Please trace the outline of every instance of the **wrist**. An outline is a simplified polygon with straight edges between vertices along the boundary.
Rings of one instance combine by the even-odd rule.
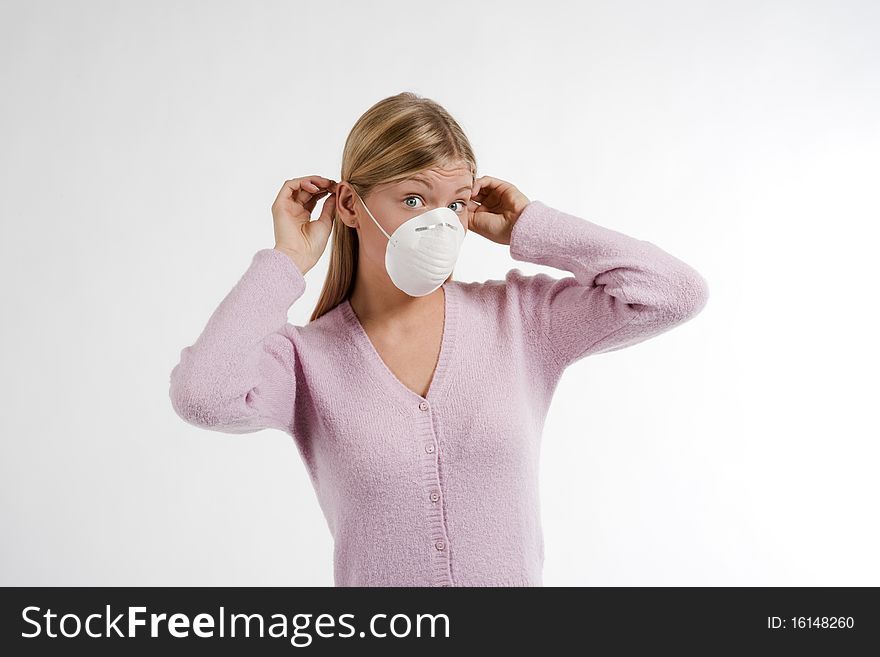
[[[516,203],[513,210],[514,217],[514,221],[518,220],[522,213],[530,203],[530,199],[525,198],[524,199]]]
[[[276,244],[273,248],[278,251],[288,256],[301,273],[304,276],[311,267],[299,254]]]

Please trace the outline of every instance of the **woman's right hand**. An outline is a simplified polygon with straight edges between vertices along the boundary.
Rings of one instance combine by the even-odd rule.
[[[272,205],[275,239],[275,249],[282,251],[290,257],[303,274],[316,264],[325,249],[332,227],[332,213],[334,209],[336,196],[335,192],[336,182],[320,176],[312,175],[285,181]],[[311,213],[320,197],[330,194],[325,200],[319,218],[315,221],[311,221]]]

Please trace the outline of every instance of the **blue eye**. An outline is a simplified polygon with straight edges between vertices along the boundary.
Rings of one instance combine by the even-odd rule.
[[[411,199],[417,200],[421,200],[419,196],[411,195],[404,198],[405,203]],[[457,210],[453,210],[456,212],[460,212],[463,209],[466,204],[462,201],[455,201],[454,204],[460,204],[462,207]],[[419,206],[406,204],[411,208],[415,208]]]

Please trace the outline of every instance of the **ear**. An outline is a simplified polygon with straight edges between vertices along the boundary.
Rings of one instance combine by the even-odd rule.
[[[352,228],[359,228],[359,220],[358,213],[356,209],[357,199],[356,193],[347,181],[339,181],[336,187],[337,199],[337,215],[343,223]]]

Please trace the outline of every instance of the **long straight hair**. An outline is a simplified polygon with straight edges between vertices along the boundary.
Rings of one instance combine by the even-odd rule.
[[[461,127],[443,107],[434,101],[411,92],[402,92],[377,102],[358,119],[348,135],[343,152],[340,180],[346,180],[363,199],[375,186],[407,178],[426,169],[464,162],[470,165],[472,173],[476,176],[476,160],[470,143]],[[318,301],[309,321],[316,320],[350,296],[357,268],[359,244],[357,231],[340,220],[334,208],[332,212],[332,241],[329,267]]]

